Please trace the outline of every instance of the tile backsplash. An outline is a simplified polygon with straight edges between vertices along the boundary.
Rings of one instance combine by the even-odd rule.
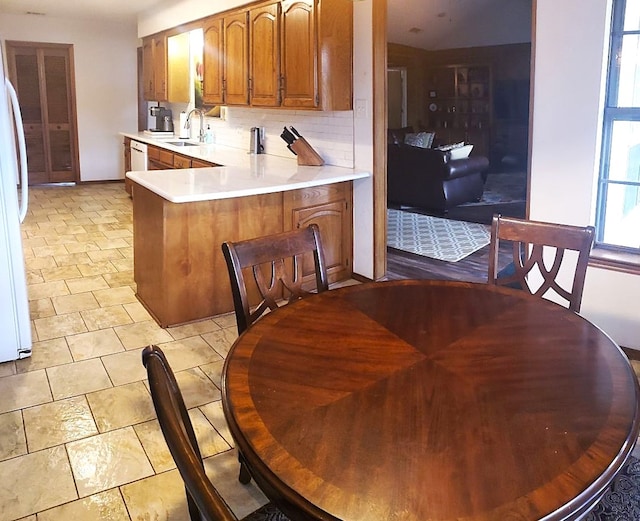
[[[285,157],[294,157],[280,137],[284,126],[294,126],[324,160],[326,164],[350,168],[354,167],[353,111],[321,111],[266,109],[235,107],[228,107],[222,111],[227,113],[224,118],[205,118],[205,126],[210,125],[213,132],[215,143],[249,151],[250,131],[251,127],[264,127],[265,138],[263,142],[265,153]],[[180,111],[185,109],[176,104],[169,104],[173,109],[174,119],[178,120]]]

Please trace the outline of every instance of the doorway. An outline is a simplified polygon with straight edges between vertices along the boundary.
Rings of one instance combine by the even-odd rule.
[[[388,120],[387,122],[388,128],[402,128],[407,126],[407,90],[406,83],[407,69],[403,67],[394,68],[387,68],[387,106]]]
[[[22,114],[27,152],[29,185],[76,182],[80,179],[76,112],[73,46],[69,44],[53,44],[37,42],[6,41],[9,77],[16,89]]]

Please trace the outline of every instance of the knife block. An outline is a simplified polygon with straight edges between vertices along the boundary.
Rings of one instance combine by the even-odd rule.
[[[325,163],[319,154],[318,154],[304,138],[300,137],[290,145],[291,149],[297,154],[297,159],[298,165],[307,166],[321,166]]]

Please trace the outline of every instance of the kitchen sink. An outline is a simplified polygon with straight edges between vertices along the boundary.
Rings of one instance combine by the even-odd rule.
[[[199,146],[199,144],[197,143],[188,142],[184,141],[169,141],[168,144],[176,146]]]

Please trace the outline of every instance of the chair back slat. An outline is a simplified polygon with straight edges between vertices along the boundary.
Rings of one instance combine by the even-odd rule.
[[[579,312],[580,308],[589,256],[593,243],[595,231],[592,226],[583,227],[526,220],[494,215],[492,223],[488,273],[488,283],[499,285],[517,285],[536,296],[542,296],[551,290],[567,301],[569,309]],[[501,240],[513,242],[512,253],[513,273],[507,276],[498,276],[498,253]],[[570,289],[562,287],[557,279],[564,261],[566,251],[577,251],[577,260]],[[542,284],[535,290],[530,286],[529,277],[535,269],[542,278]],[[549,268],[549,248],[555,249]]]
[[[307,296],[311,292],[305,287],[304,258],[312,258],[315,272],[315,291],[320,292],[328,290],[328,280],[318,225],[312,224],[306,227],[283,233],[243,241],[223,243],[222,248],[229,273],[238,330],[240,334],[268,310],[272,311],[278,308],[280,302],[289,303]],[[261,299],[251,310],[246,273],[251,273]]]

